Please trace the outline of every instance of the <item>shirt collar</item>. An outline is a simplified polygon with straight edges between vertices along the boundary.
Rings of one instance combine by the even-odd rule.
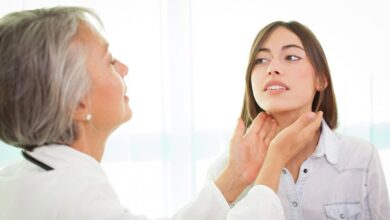
[[[340,140],[337,136],[329,127],[325,121],[326,120],[322,120],[322,129],[319,141],[316,149],[314,153],[313,154],[314,157],[320,157],[325,156],[328,162],[334,165],[335,165],[339,162],[340,144]]]
[[[27,152],[30,156],[51,167],[55,169],[58,169],[66,167],[73,167],[71,166],[80,167],[95,167],[100,166],[98,162],[92,157],[73,148],[69,146],[63,145],[47,145],[36,148],[31,152]]]

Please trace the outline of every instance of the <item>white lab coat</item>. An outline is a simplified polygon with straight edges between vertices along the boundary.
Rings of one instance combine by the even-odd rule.
[[[148,220],[147,216],[134,216],[125,208],[121,206],[117,196],[99,163],[91,157],[67,146],[59,145],[41,146],[28,154],[34,158],[52,167],[54,171],[47,171],[28,161],[24,160],[0,170],[0,220],[103,220]],[[238,220],[249,220],[253,219],[266,220],[280,220],[284,219],[283,209],[279,200],[275,193],[265,186],[257,186],[252,188],[248,195],[232,208],[228,204],[214,182],[208,182],[193,201],[177,213],[174,217],[161,219],[184,220],[217,220],[221,219]]]

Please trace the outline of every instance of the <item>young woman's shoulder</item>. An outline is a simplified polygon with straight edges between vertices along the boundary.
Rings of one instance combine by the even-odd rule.
[[[339,161],[344,169],[367,169],[371,161],[376,158],[378,154],[376,149],[374,145],[367,141],[362,138],[346,135],[336,134],[339,139]]]

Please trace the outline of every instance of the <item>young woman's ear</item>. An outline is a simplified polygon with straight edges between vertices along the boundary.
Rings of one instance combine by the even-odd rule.
[[[316,80],[315,87],[318,92],[319,92],[327,88],[328,84],[328,82],[326,78],[321,76],[322,75],[318,76],[317,75]]]

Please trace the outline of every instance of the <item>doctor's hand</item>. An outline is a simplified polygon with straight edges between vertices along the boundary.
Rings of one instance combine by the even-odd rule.
[[[240,118],[230,143],[229,160],[227,168],[233,172],[249,185],[255,180],[262,165],[269,145],[275,135],[277,126],[276,122],[272,118],[272,117],[261,111],[253,121],[249,128],[246,131],[244,123]]]
[[[293,157],[305,148],[310,141],[312,141],[315,136],[316,132],[318,132],[321,124],[323,112],[320,111],[316,113],[312,112],[308,112],[299,117],[295,122],[278,133],[275,138],[271,141],[269,151],[270,156],[276,157],[285,165]]]
[[[246,131],[244,123],[240,118],[230,143],[229,158],[228,164],[216,181],[216,185],[220,188],[228,202],[234,201],[237,197],[249,184],[253,183],[257,176],[262,165],[270,143],[274,137],[276,132],[277,124],[272,118],[272,117],[261,111],[253,121],[250,127]]]
[[[318,132],[321,124],[323,112],[320,111],[316,113],[310,112],[304,114],[300,117],[292,124],[281,131],[271,141],[264,163],[258,176],[255,182],[257,184],[267,185],[276,192],[279,184],[280,173],[289,160],[305,148],[308,144],[315,136],[316,132]]]

